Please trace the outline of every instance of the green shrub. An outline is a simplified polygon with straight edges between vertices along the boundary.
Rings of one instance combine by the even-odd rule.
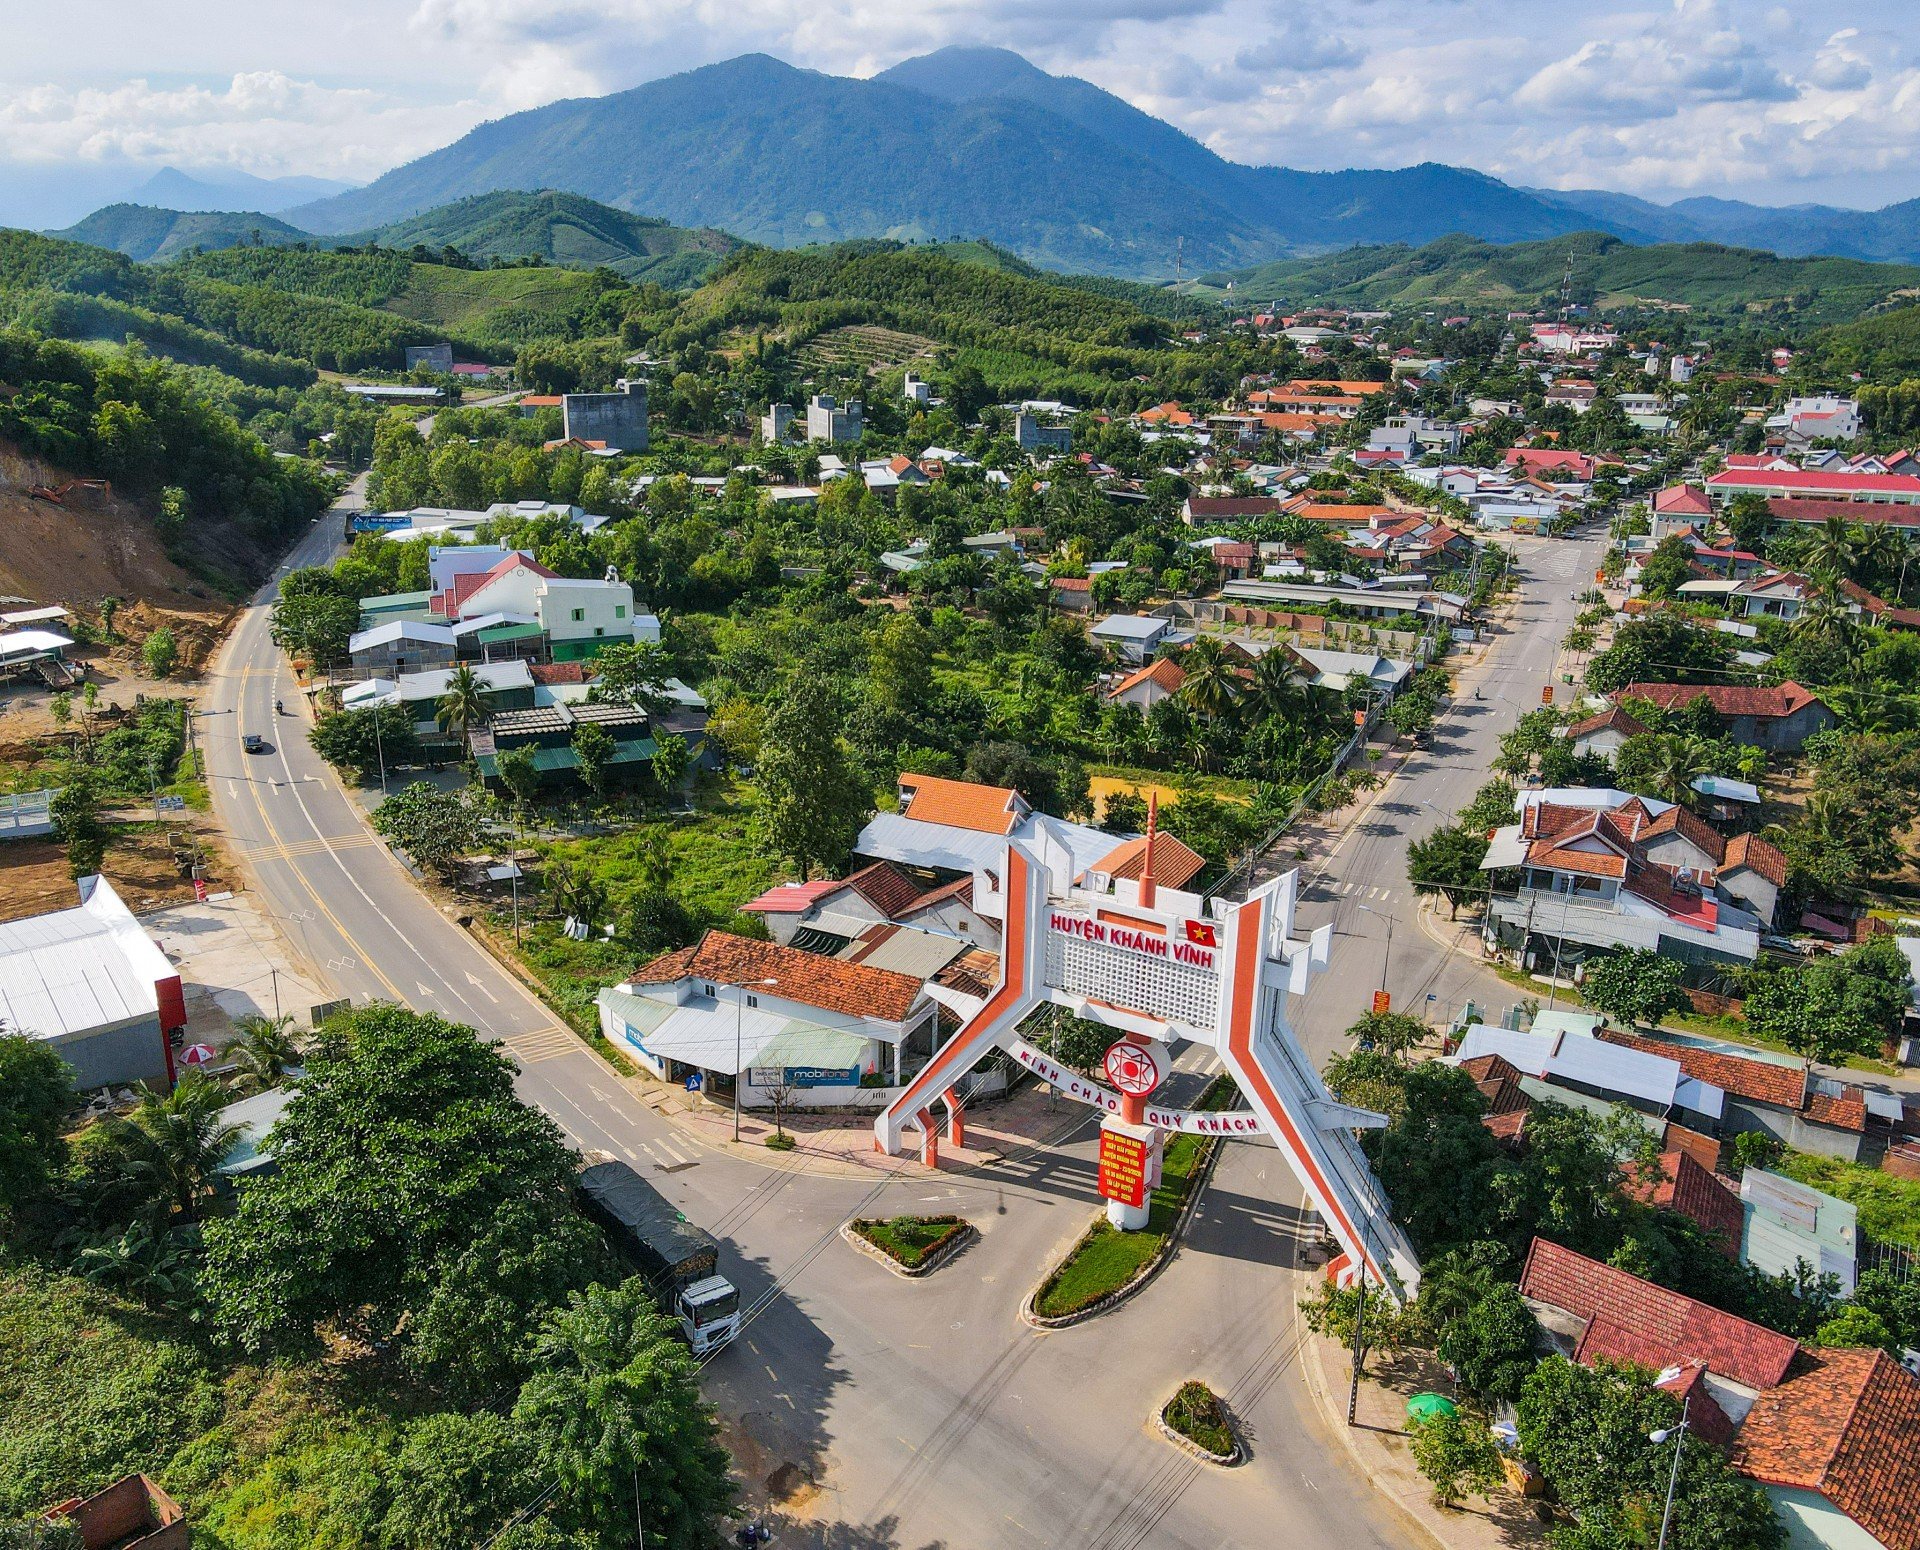
[[[1223,1404],[1207,1385],[1196,1380],[1185,1381],[1163,1408],[1161,1416],[1168,1427],[1212,1454],[1225,1457],[1236,1452],[1236,1443]]]

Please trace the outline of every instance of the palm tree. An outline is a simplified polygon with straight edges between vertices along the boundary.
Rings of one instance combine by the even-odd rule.
[[[290,1069],[299,1063],[299,1050],[292,1034],[292,1017],[284,1016],[273,1018],[255,1014],[240,1018],[235,1025],[242,1037],[226,1051],[236,1068],[238,1085],[247,1092],[256,1093],[278,1086]]]
[[[220,1114],[230,1098],[224,1087],[197,1070],[189,1070],[167,1095],[148,1088],[119,1131],[135,1163],[158,1183],[173,1207],[188,1221],[196,1220],[199,1203],[217,1166],[225,1159],[242,1133],[241,1126],[221,1121]]]
[[[1842,649],[1850,649],[1855,645],[1859,629],[1857,620],[1850,606],[1834,588],[1824,587],[1814,593],[1788,627],[1790,634],[1797,638],[1826,641]]]
[[[1807,547],[1804,564],[1813,573],[1837,580],[1851,577],[1857,564],[1856,535],[1841,516],[1829,517]]]
[[[1222,641],[1217,636],[1203,635],[1189,647],[1179,663],[1186,677],[1178,693],[1201,717],[1210,722],[1230,713],[1239,699],[1239,679],[1236,667]]]
[[[442,732],[455,737],[464,745],[471,727],[486,720],[488,712],[483,687],[471,665],[463,663],[452,670],[446,688],[437,703],[436,720]]]
[[[1659,798],[1680,805],[1691,805],[1697,798],[1692,782],[1707,770],[1707,764],[1701,746],[1689,738],[1678,735],[1662,736],[1656,747],[1656,752],[1647,772],[1647,780]]]
[[[1263,653],[1254,661],[1245,696],[1262,717],[1294,719],[1304,711],[1307,696],[1305,687],[1296,674],[1288,651],[1277,647]]]

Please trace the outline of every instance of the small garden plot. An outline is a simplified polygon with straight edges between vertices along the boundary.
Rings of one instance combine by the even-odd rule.
[[[1195,1380],[1184,1382],[1161,1410],[1160,1419],[1167,1428],[1213,1457],[1223,1459],[1236,1457],[1238,1445],[1222,1402],[1205,1383]]]
[[[850,1224],[850,1230],[905,1269],[917,1269],[971,1232],[970,1223],[956,1215],[918,1216],[904,1215],[888,1219],[857,1219]]]

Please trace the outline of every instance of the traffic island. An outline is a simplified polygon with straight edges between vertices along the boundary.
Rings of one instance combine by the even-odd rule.
[[[848,1242],[899,1276],[916,1279],[929,1276],[956,1257],[978,1234],[972,1224],[956,1215],[924,1216],[901,1216],[889,1219],[856,1219],[843,1225],[841,1232]]]
[[[1218,1150],[1218,1138],[1181,1134],[1172,1138],[1165,1147],[1161,1184],[1154,1189],[1147,1227],[1136,1231],[1119,1231],[1103,1216],[1097,1219],[1066,1256],[1030,1294],[1021,1311],[1023,1320],[1042,1330],[1066,1327],[1105,1312],[1140,1290],[1169,1259],[1194,1208]]]
[[[1159,1432],[1184,1452],[1216,1466],[1228,1467],[1241,1462],[1245,1455],[1223,1401],[1202,1381],[1189,1380],[1162,1406],[1155,1417]]]

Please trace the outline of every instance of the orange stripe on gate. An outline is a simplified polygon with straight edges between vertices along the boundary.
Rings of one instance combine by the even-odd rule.
[[[1263,926],[1266,904],[1242,906],[1235,918],[1235,963],[1233,995],[1228,1028],[1229,1048],[1240,1060],[1250,1080],[1259,1087],[1274,1119],[1284,1132],[1300,1167],[1309,1174],[1328,1210],[1346,1229],[1349,1240],[1362,1245],[1362,1255],[1372,1264],[1372,1256],[1366,1253],[1364,1237],[1346,1216],[1271,1085],[1253,1057],[1251,1046],[1259,965],[1259,933]],[[1380,1265],[1371,1267],[1385,1281]]]
[[[946,1049],[957,1051],[967,1040],[967,1028],[984,1025],[1000,1017],[1024,993],[1028,977],[1026,958],[1027,896],[1027,862],[1010,848],[1006,883],[1007,915],[1003,930],[1003,942],[1013,950],[1002,959],[1005,969],[1001,986],[976,1015],[955,1036]],[[917,1101],[923,1085],[943,1086],[953,1078],[944,1074],[946,1062],[937,1055],[895,1102],[895,1108]]]

